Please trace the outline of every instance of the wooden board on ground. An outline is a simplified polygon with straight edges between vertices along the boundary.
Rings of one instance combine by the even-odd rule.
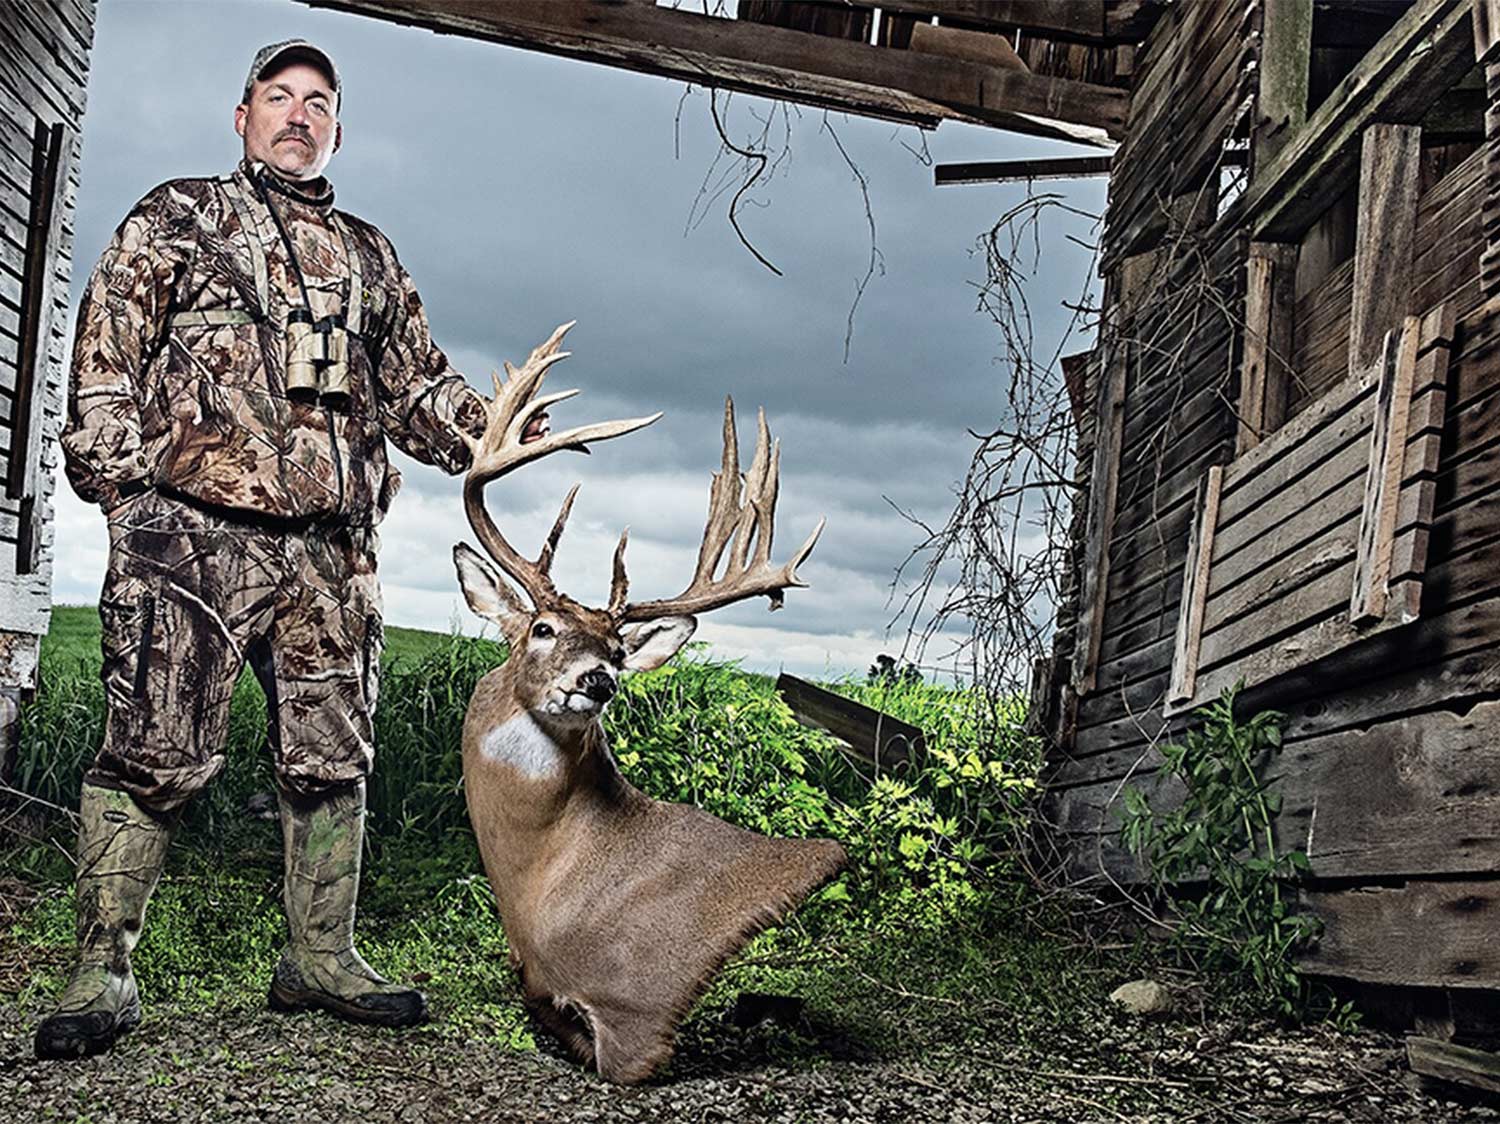
[[[909,764],[925,752],[925,735],[918,728],[875,709],[784,673],[778,677],[776,688],[801,723],[826,731],[845,742],[852,751],[864,759],[883,768]]]

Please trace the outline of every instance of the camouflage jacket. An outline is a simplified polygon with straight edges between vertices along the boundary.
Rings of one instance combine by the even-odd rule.
[[[215,506],[292,519],[331,518],[366,524],[380,519],[400,483],[387,459],[384,437],[417,459],[456,474],[466,469],[471,453],[461,434],[483,430],[483,401],[433,343],[417,291],[386,237],[375,227],[332,208],[332,189],[320,180],[320,195],[305,194],[244,162],[225,177],[171,180],[154,189],[125,218],[88,281],[78,318],[62,447],[68,476],[80,496],[109,510],[131,492],[150,485],[171,488]],[[341,408],[293,400],[285,391],[288,311],[303,307],[303,284],[314,318],[340,313],[348,321],[349,402]],[[295,244],[303,282],[289,263],[286,240]],[[359,299],[351,301],[351,262]]]

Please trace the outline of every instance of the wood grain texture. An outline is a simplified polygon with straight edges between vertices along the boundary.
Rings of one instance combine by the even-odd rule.
[[[1300,897],[1301,906],[1322,921],[1324,929],[1315,947],[1300,962],[1305,971],[1379,983],[1455,988],[1496,987],[1500,982],[1500,944],[1493,936],[1500,919],[1500,881],[1476,880],[1447,882],[1410,882],[1403,886],[1342,891],[1306,891]]]
[[[1171,685],[1168,692],[1168,708],[1193,696],[1208,586],[1223,470],[1221,466],[1212,466],[1204,477],[1195,508],[1197,514],[1192,526],[1184,575],[1184,588],[1173,650]]]
[[[1387,333],[1398,330],[1411,307],[1412,273],[1420,181],[1421,130],[1419,126],[1382,124],[1367,125],[1362,137],[1358,208],[1349,343],[1349,371],[1359,377],[1380,361]]]
[[[1360,625],[1381,619],[1385,614],[1386,601],[1399,493],[1405,469],[1406,436],[1421,317],[1407,317],[1402,328],[1386,334],[1370,438],[1369,455],[1349,612],[1352,624]]]
[[[1106,596],[1109,580],[1109,541],[1114,519],[1120,460],[1120,442],[1123,425],[1128,356],[1123,346],[1116,343],[1103,352],[1103,377],[1095,412],[1095,443],[1088,506],[1080,600],[1079,627],[1072,668],[1072,687],[1080,697],[1092,690],[1102,636]]]
[[[1408,1067],[1416,1074],[1462,1084],[1500,1094],[1500,1056],[1493,1052],[1456,1044],[1436,1038],[1418,1035],[1406,1039]]]

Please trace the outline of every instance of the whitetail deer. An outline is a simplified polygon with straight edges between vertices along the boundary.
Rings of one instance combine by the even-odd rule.
[[[774,839],[736,828],[692,806],[657,802],[627,783],[615,765],[600,718],[622,672],[658,668],[693,635],[696,614],[763,593],[778,608],[786,588],[805,586],[795,573],[822,531],[822,521],[788,563],[775,568],[770,561],[780,446],[771,444],[763,415],[751,469],[741,480],[732,403],[726,403],[723,466],[712,482],[708,520],[694,575],[685,592],[666,601],[627,602],[626,532],[615,551],[610,599],[605,609],[588,608],[556,590],[549,575],[552,558],[578,488],[570,491],[536,561],[526,560],[507,543],[483,505],[485,484],[548,453],[633,432],[662,416],[593,424],[553,435],[538,422],[548,407],[577,391],[535,397],[547,368],[567,355],[558,345],[571,324],[560,327],[518,371],[507,363],[463,488],[466,513],[482,547],[530,599],[530,607],[478,553],[462,543],[453,550],[461,584],[473,611],[499,624],[511,647],[508,661],[480,681],[469,704],[463,735],[464,779],[469,813],[530,1010],[580,1059],[607,1079],[628,1084],[646,1079],[671,1056],[678,1024],[725,960],[846,863],[845,850],[834,841]]]

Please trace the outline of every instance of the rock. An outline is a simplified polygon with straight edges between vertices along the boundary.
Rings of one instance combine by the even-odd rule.
[[[1134,1014],[1144,1016],[1163,1016],[1171,1012],[1173,1005],[1171,994],[1165,986],[1153,980],[1143,979],[1124,983],[1110,994],[1109,999]]]

